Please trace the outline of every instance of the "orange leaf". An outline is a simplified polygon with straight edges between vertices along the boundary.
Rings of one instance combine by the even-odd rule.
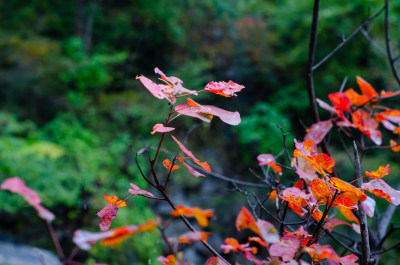
[[[388,163],[386,166],[381,166],[377,169],[379,170],[368,172],[366,170],[365,175],[366,177],[375,178],[381,178],[389,174],[390,172],[390,167]]]
[[[163,162],[163,166],[169,170],[167,171],[171,171],[171,172],[180,168],[179,166],[175,165],[173,167],[172,164],[169,159],[165,159]],[[172,166],[172,168],[170,167]]]
[[[179,243],[190,244],[197,241],[201,241],[206,242],[208,237],[209,236],[213,234],[208,232],[193,231],[184,234],[178,237],[178,241]]]
[[[378,94],[372,86],[367,82],[361,78],[362,77],[357,76],[357,82],[363,94],[369,98],[377,97],[379,96]]]
[[[400,205],[400,191],[398,191],[389,186],[386,182],[381,179],[374,179],[370,181],[370,182],[362,184],[362,189],[367,190],[372,193],[376,195],[378,197],[384,198],[389,202],[395,205]]]
[[[395,152],[400,152],[400,144],[391,139],[390,142],[391,150]]]
[[[360,95],[351,88],[349,89],[348,89],[344,92],[347,97],[349,98],[352,105],[356,105],[360,106],[363,105],[368,102],[369,98],[368,97],[364,95]]]
[[[313,179],[310,185],[310,188],[313,195],[319,204],[325,204],[329,203],[332,199],[332,195],[330,190],[326,183],[321,180],[322,179],[316,178],[314,179]]]
[[[193,217],[197,220],[198,225],[203,227],[207,226],[210,218],[214,216],[214,214],[212,210],[203,210],[197,207],[189,208],[190,207],[185,207],[181,205],[177,205],[176,210],[171,211],[171,215],[176,217],[182,215],[188,217]]]
[[[344,194],[347,193],[352,193],[348,195],[349,197],[354,196],[355,196],[356,200],[363,201],[367,198],[366,194],[365,194],[355,187],[348,183],[340,179],[333,177],[330,180],[330,181],[334,186],[337,190]]]
[[[343,215],[347,220],[357,222],[355,223],[359,223],[359,222],[358,218],[354,215],[351,209],[345,207],[339,206],[337,206],[337,208]]]
[[[104,195],[104,199],[110,204],[115,205],[120,208],[121,207],[126,207],[127,205],[125,201],[121,200],[116,196],[113,195],[111,196]]]
[[[243,206],[237,217],[236,222],[236,227],[238,231],[239,231],[246,228],[252,229],[251,230],[260,236],[262,236],[262,235],[257,225],[257,223],[255,219],[251,213]]]
[[[323,212],[318,209],[317,209],[313,212],[312,216],[318,223],[321,219],[323,215]],[[326,215],[324,219],[324,221],[328,219],[328,215]]]

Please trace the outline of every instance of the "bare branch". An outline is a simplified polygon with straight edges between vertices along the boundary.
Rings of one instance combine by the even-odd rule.
[[[342,42],[320,61],[315,65],[312,68],[313,71],[317,69],[320,66],[332,56],[359,32],[363,29],[365,25],[380,14],[384,9],[384,7],[377,12],[370,16],[359,25],[356,30],[353,31],[349,36],[349,37],[343,39]]]
[[[392,71],[395,78],[398,84],[400,85],[400,78],[397,72],[396,68],[394,64],[395,60],[393,58],[392,52],[390,44],[389,22],[389,1],[387,0],[385,0],[385,40],[386,44],[387,54]]]

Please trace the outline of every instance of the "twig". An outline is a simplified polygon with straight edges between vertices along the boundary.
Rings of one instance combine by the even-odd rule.
[[[48,229],[49,232],[54,245],[56,249],[56,251],[58,256],[61,261],[64,260],[65,256],[59,240],[51,223],[50,222],[46,222]]]
[[[385,0],[385,40],[386,44],[387,54],[392,71],[395,78],[398,84],[400,85],[400,78],[397,72],[396,68],[394,64],[395,60],[394,61],[393,56],[390,44],[389,23],[389,0]]]
[[[361,261],[362,265],[368,265],[375,264],[375,260],[371,259],[370,246],[368,230],[367,220],[365,212],[359,200],[358,205],[359,222],[361,234],[361,240],[362,252]],[[362,175],[361,166],[357,148],[355,141],[353,141],[354,157],[355,179],[357,179],[356,183],[356,187],[360,188],[363,182]]]
[[[356,250],[351,248],[345,244],[333,235],[332,233],[325,229],[324,232],[336,242],[346,249],[347,250],[355,254],[360,255],[362,254],[360,252]],[[353,242],[354,244],[354,241]]]
[[[370,16],[360,24],[357,28],[357,29],[352,32],[349,37],[343,39],[342,42],[320,61],[315,65],[312,68],[313,71],[317,69],[320,66],[332,56],[350,40],[359,32],[362,30],[367,23],[379,15],[384,9],[384,6],[382,9]]]
[[[400,241],[396,243],[390,247],[385,249],[373,252],[372,254],[375,255],[381,254],[386,252],[399,246],[400,245]]]

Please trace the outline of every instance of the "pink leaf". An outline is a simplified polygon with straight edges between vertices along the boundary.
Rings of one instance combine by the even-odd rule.
[[[110,231],[95,233],[97,232],[90,232],[82,230],[76,230],[74,233],[72,241],[81,249],[84,250],[90,250],[94,244],[98,241],[106,238],[110,236],[113,232],[111,229]]]
[[[270,249],[269,250],[271,256],[280,257],[281,257],[283,261],[288,261],[294,258],[295,255],[300,245],[300,240],[295,236],[285,235],[277,242],[271,245]]]
[[[273,243],[278,242],[280,238],[279,234],[277,230],[272,223],[264,220],[259,219],[261,220],[257,220],[256,224],[262,236],[264,241],[268,243]]]
[[[187,103],[178,104],[175,108],[178,114],[185,115],[197,118],[207,122],[210,122],[213,116],[217,116],[224,122],[231,125],[238,125],[241,121],[239,112],[232,112],[221,109],[214,106],[206,105],[201,105],[191,100],[193,102],[191,106]]]
[[[347,225],[351,227],[351,225],[344,221],[337,219],[332,219],[328,221],[324,224],[324,229],[326,229],[331,232],[333,231],[334,227],[338,226],[339,225]]]
[[[398,191],[389,186],[386,182],[381,179],[374,179],[370,181],[370,182],[362,184],[361,188],[370,192],[374,194],[378,197],[380,197],[384,198],[389,202],[397,206],[398,205],[400,204],[400,191]]]
[[[371,218],[374,216],[374,212],[376,205],[376,204],[375,200],[368,196],[367,195],[367,199],[361,202],[362,207],[367,215]]]
[[[161,75],[161,79],[159,79],[163,81],[168,85],[173,87],[174,93],[182,94],[183,93],[187,93],[197,95],[197,91],[189,90],[185,88],[182,86],[183,82],[183,81],[176,77],[172,76],[169,77],[164,74],[161,70],[156,67],[154,70],[157,74]]]
[[[332,113],[336,113],[336,109],[325,102],[319,99],[316,99],[316,100],[321,108],[322,108]]]
[[[244,87],[244,86],[237,84],[232,81],[226,82],[214,82],[212,81],[206,85],[205,90],[210,91],[210,92],[225,96],[225,97],[236,96],[235,92],[240,92]]]
[[[156,133],[156,132],[163,133],[169,132],[175,130],[175,128],[171,127],[166,127],[162,124],[156,124],[155,126],[154,124],[153,131],[151,133],[152,135]]]
[[[116,217],[118,210],[118,206],[110,204],[107,204],[102,210],[97,213],[97,214],[101,219],[100,223],[99,224],[100,230],[104,232],[108,230],[111,225],[111,221]]]
[[[138,186],[132,183],[130,183],[130,184],[133,189],[129,189],[129,192],[134,195],[143,195],[145,196],[154,198],[155,196],[151,193],[145,190],[140,189]]]
[[[275,157],[274,159],[273,155],[269,154],[261,154],[257,156],[257,158],[260,166],[261,165],[266,165],[266,164],[271,162],[275,163]]]
[[[162,91],[162,87],[156,84],[149,79],[143,76],[137,76],[136,79],[139,79],[145,87],[149,90],[152,95],[159,99],[164,99],[165,97],[164,93]]]
[[[188,164],[183,161],[183,163],[182,161],[183,165],[185,165],[189,173],[197,178],[198,177],[206,177],[205,175],[199,172],[192,167],[188,165]]]
[[[27,186],[23,180],[17,177],[16,177],[6,179],[1,185],[0,188],[3,190],[8,190],[14,193],[21,195],[27,202],[29,204],[36,210],[40,218],[48,222],[55,220],[55,215],[46,208],[40,204],[41,200],[35,191]]]
[[[353,254],[351,254],[340,258],[340,262],[344,265],[357,265],[359,264],[354,261],[358,260],[358,259],[357,255]]]
[[[328,121],[321,121],[314,124],[313,124],[304,138],[304,140],[314,139],[316,145],[323,141],[324,137],[328,134],[331,129],[333,125],[331,120],[326,120]]]

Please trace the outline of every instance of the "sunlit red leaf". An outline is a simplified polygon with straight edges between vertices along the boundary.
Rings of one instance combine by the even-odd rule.
[[[145,190],[140,189],[138,186],[132,183],[130,183],[130,184],[132,188],[133,189],[129,189],[129,192],[134,195],[139,195],[147,197],[154,198],[155,196],[151,193]]]
[[[206,122],[210,122],[213,116],[217,116],[225,123],[232,125],[238,125],[241,121],[240,114],[237,112],[232,112],[225,110],[219,108],[214,106],[208,105],[201,105],[197,103],[192,100],[192,102],[201,107],[193,106],[191,106],[187,103],[183,103],[179,104],[175,107],[175,111],[179,114],[193,117],[198,118]]]
[[[379,124],[372,118],[368,112],[361,110],[363,109],[359,109],[351,113],[351,115],[354,126],[369,138],[377,145],[381,145],[382,143],[382,137],[381,133],[377,128]]]
[[[384,198],[389,202],[397,206],[398,205],[400,204],[400,191],[398,191],[389,186],[388,184],[381,179],[374,179],[370,181],[370,182],[362,184],[362,189],[366,190],[372,193],[378,197]]]
[[[151,133],[153,136],[156,132],[163,133],[169,132],[175,130],[175,128],[171,127],[166,127],[162,124],[156,124],[155,126],[154,124],[153,131]]]
[[[236,219],[236,220],[235,224],[238,231],[239,231],[246,228],[250,229],[257,234],[261,236],[263,236],[262,235],[257,225],[257,222],[251,213],[243,206]]]
[[[366,177],[373,178],[381,178],[389,174],[390,172],[390,167],[388,163],[386,166],[381,166],[377,169],[379,170],[368,172],[366,170],[365,175]]]
[[[207,226],[210,218],[214,216],[214,214],[212,210],[203,210],[197,207],[189,208],[191,207],[185,207],[181,205],[178,205],[175,210],[171,210],[171,215],[176,217],[182,215],[188,217],[193,217],[197,220],[198,225],[203,227]]]
[[[351,225],[344,221],[337,219],[332,219],[328,221],[324,224],[324,229],[326,229],[331,232],[333,231],[334,227],[338,226],[339,225],[347,225],[351,227]]]
[[[191,231],[191,232],[186,233],[178,237],[178,242],[181,243],[188,244],[192,244],[193,242],[200,241],[206,242],[209,235],[210,237],[212,233],[206,232],[195,231]]]
[[[330,190],[327,184],[320,179],[319,178],[314,178],[309,186],[314,197],[317,201],[318,204],[325,204],[329,203],[332,199],[332,195]]]
[[[329,93],[328,97],[331,101],[332,102],[335,109],[339,110],[348,111],[346,112],[350,111],[350,108],[351,104],[349,98],[345,95],[346,94],[341,92],[338,92],[330,94]]]
[[[312,125],[307,134],[305,135],[304,140],[314,139],[316,145],[323,141],[324,138],[329,132],[333,126],[331,119],[326,121],[321,121],[316,123]]]
[[[167,170],[172,172],[173,171],[179,169],[180,167],[176,165],[172,166],[172,164],[170,160],[169,159],[165,159],[163,162],[163,165],[166,169],[167,167]]]
[[[55,218],[55,215],[46,208],[40,204],[41,200],[35,191],[27,186],[23,180],[17,177],[13,177],[11,178],[7,178],[0,186],[1,190],[7,190],[14,193],[21,195],[29,205],[31,205],[37,212],[40,218],[48,222],[52,222]]]
[[[294,258],[295,254],[297,253],[298,249],[300,246],[300,241],[296,236],[288,235],[284,235],[279,241],[271,245],[269,252],[272,257],[281,257],[283,261],[288,261]]]
[[[205,86],[205,90],[213,93],[227,97],[236,96],[235,92],[240,92],[244,87],[244,86],[237,84],[232,81],[226,82],[220,81],[222,82],[214,82],[212,81]]]
[[[281,196],[279,197],[282,199],[294,204],[302,206],[304,204],[303,202],[307,197],[307,196],[304,192],[299,189],[295,187],[290,187],[292,188],[287,188],[283,191]]]
[[[111,221],[116,217],[118,210],[118,206],[111,204],[107,204],[102,210],[97,213],[97,214],[101,219],[100,223],[99,224],[100,230],[104,232],[108,230],[111,225]]]
[[[171,136],[173,139],[178,145],[183,152],[187,155],[197,164],[201,166],[201,167],[209,172],[211,172],[211,170],[207,162],[202,162],[194,156],[192,152],[187,149],[184,145],[173,136],[171,134]]]
[[[379,96],[378,94],[372,86],[367,82],[363,79],[361,77],[357,76],[357,82],[363,94],[369,98],[377,97]]]
[[[261,154],[257,156],[258,161],[259,165],[267,165],[271,166],[271,167],[274,171],[280,175],[282,174],[282,168],[278,165],[276,164],[275,159],[271,154]]]

